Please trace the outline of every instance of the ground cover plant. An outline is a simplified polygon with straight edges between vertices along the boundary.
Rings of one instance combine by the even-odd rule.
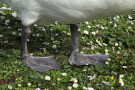
[[[56,22],[52,25],[40,26],[35,25],[31,26],[32,33],[28,41],[28,45],[31,55],[36,56],[45,56],[54,55],[62,69],[60,70],[52,70],[45,73],[40,73],[33,70],[28,69],[20,60],[20,51],[21,31],[22,25],[20,20],[16,17],[16,13],[6,6],[0,3],[0,90],[6,90],[10,89],[17,90],[58,90],[99,90],[128,90],[135,89],[135,34],[135,30],[134,18],[135,20],[134,11],[123,15],[118,15],[114,17],[92,21],[88,22],[80,23],[79,32],[79,42],[80,46],[79,49],[81,53],[86,53],[93,54],[97,53],[108,54],[111,56],[105,62],[104,66],[99,65],[91,66],[82,66],[80,67],[70,66],[67,61],[68,57],[67,53],[70,47],[70,43],[71,39],[70,40],[71,33],[70,35],[69,25],[66,25],[60,22]]]

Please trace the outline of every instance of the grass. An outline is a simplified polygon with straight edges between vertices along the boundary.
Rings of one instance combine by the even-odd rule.
[[[41,73],[31,70],[24,65],[20,60],[20,46],[21,36],[20,36],[22,25],[20,20],[16,18],[11,15],[13,11],[11,10],[5,10],[1,9],[1,12],[5,12],[0,14],[0,89],[2,90],[6,90],[10,88],[9,85],[11,86],[13,90],[33,90],[39,87],[40,89],[59,90],[67,90],[69,86],[73,86],[72,78],[76,78],[78,81],[78,87],[72,90],[81,90],[85,87],[91,87],[97,90],[128,90],[135,89],[135,49],[134,50],[135,44],[135,28],[134,19],[135,21],[134,11],[126,14],[108,18],[82,23],[79,24],[79,43],[80,47],[79,48],[80,52],[92,54],[96,53],[100,53],[104,54],[107,49],[110,56],[111,56],[111,60],[106,60],[106,64],[103,66],[98,65],[92,66],[83,66],[79,67],[71,66],[67,63],[68,57],[66,54],[70,47],[71,35],[69,25],[66,25],[60,22],[56,22],[55,24],[44,26],[37,26],[35,25],[31,26],[32,33],[29,39],[28,44],[29,52],[36,56],[45,56],[54,55],[62,69],[60,70],[52,70],[45,73]],[[121,82],[124,82],[124,85],[120,84],[120,75],[124,75]],[[46,82],[45,78],[46,76],[50,76],[51,80]],[[62,75],[62,73],[68,73],[64,78]],[[57,45],[56,49],[51,48],[53,45]],[[93,80],[88,80],[91,78],[87,76],[93,76]],[[88,32],[88,34],[84,34],[84,30]],[[31,86],[28,86],[28,83],[31,83]],[[9,20],[9,22],[5,23],[6,20]],[[4,7],[1,3],[0,7]],[[60,81],[56,80],[60,77]],[[22,84],[19,88],[18,84]],[[5,16],[3,19],[1,16]],[[129,15],[132,17],[130,19]],[[95,36],[95,32],[97,32]],[[94,79],[94,75],[96,76]]]

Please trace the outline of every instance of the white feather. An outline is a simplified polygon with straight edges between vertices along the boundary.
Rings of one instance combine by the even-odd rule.
[[[51,24],[57,21],[63,22],[67,24],[74,24],[86,21],[99,19],[102,18],[112,16],[123,13],[128,12],[135,9],[135,0],[0,0],[1,2],[6,4],[16,11],[18,15],[18,17],[22,20],[22,24],[25,26],[29,26],[34,23],[42,25],[49,24]]]

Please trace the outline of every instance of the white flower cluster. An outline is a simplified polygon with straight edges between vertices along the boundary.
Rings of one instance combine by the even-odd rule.
[[[94,88],[88,87],[89,88],[83,87],[83,90],[94,90]]]
[[[70,81],[74,82],[73,87],[73,88],[77,88],[78,86],[77,82],[79,81],[75,78],[72,78]],[[68,88],[72,86],[70,86],[67,88],[70,90],[72,90]]]
[[[119,84],[120,82],[121,86],[124,86],[124,83],[122,79],[124,76],[125,75],[120,75],[119,78]]]
[[[96,75],[92,75],[94,76],[86,76],[90,79],[88,80],[92,80],[96,78]]]

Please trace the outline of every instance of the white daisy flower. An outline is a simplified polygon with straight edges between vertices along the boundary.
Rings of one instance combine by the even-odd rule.
[[[116,16],[119,20],[120,16],[119,15]]]
[[[128,19],[132,19],[133,18],[129,15],[128,14]]]
[[[43,89],[46,90],[50,90],[48,89]]]
[[[77,83],[79,81],[75,78],[73,78],[69,81],[74,81],[72,82]]]
[[[60,81],[62,79],[58,78],[57,77],[57,81]]]
[[[124,81],[120,78],[119,77],[119,82],[123,82]]]
[[[89,24],[90,23],[86,21],[85,24]]]
[[[82,51],[79,53],[84,54],[84,52]]]
[[[109,58],[106,60],[111,61],[111,59]]]
[[[107,46],[107,44],[105,43],[102,44],[105,46]]]
[[[85,34],[89,34],[89,32],[85,30],[83,33]]]
[[[13,17],[17,17],[17,13],[15,12],[13,12],[12,15]]]
[[[78,87],[78,84],[73,84],[73,87],[76,88]]]
[[[18,87],[21,87],[21,84],[18,84]]]
[[[120,77],[119,82],[121,85],[122,86],[124,86],[124,83],[122,79]]]
[[[12,32],[12,35],[16,35],[16,32]]]
[[[40,88],[36,88],[35,90],[42,90]]]
[[[124,81],[120,82],[121,86],[124,86],[124,82],[122,82]]]
[[[120,54],[120,51],[117,51],[117,54]]]
[[[100,32],[97,30],[96,33],[97,34]]]
[[[90,28],[92,27],[88,25],[87,27]]]
[[[96,48],[93,46],[90,48],[93,50]]]
[[[96,32],[91,32],[92,35],[96,35]]]
[[[12,89],[12,86],[10,85],[7,86],[9,87],[7,88]]]
[[[9,22],[9,20],[6,20],[5,23],[7,26]]]
[[[88,87],[87,90],[95,90],[92,88]]]
[[[117,24],[114,24],[114,27],[117,27]]]
[[[58,46],[54,45],[52,47],[53,49],[57,49],[55,48]]]
[[[29,86],[31,86],[31,83],[26,84]]]
[[[121,47],[119,47],[117,48],[121,50]]]
[[[120,75],[119,78],[123,78],[124,76],[125,75]]]
[[[67,73],[62,73],[62,77],[63,75],[64,77],[67,76]]]
[[[87,88],[85,87],[82,88],[85,90],[87,90]]]
[[[50,81],[51,79],[51,77],[50,76],[46,76],[45,79],[45,80]]]
[[[111,85],[110,82],[102,81],[103,84],[107,85]]]
[[[105,53],[108,53],[108,49],[105,49]]]
[[[68,86],[68,90],[72,90],[72,87],[70,86]]]
[[[3,10],[6,10],[8,8],[6,7],[2,7]]]
[[[127,66],[123,66],[123,68],[127,68]]]
[[[4,36],[2,35],[0,35],[0,38]]]
[[[4,16],[0,16],[2,20],[6,17]]]
[[[118,46],[120,44],[116,43],[115,42],[115,46]]]
[[[96,42],[99,43],[101,42],[97,39]]]
[[[96,78],[96,75],[92,75],[94,76],[86,76],[90,79],[88,80],[92,80]]]
[[[86,69],[82,70],[85,72],[88,70]]]
[[[90,42],[91,46],[93,43],[91,40]]]
[[[104,63],[108,65],[110,63],[106,62]]]

